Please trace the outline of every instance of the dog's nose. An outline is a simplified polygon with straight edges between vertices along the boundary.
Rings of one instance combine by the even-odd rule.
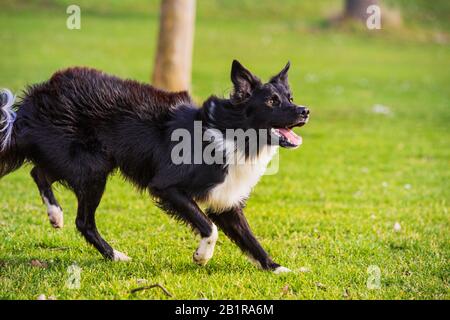
[[[300,106],[298,109],[298,113],[303,116],[305,117],[309,115],[310,112],[308,108],[303,106]]]

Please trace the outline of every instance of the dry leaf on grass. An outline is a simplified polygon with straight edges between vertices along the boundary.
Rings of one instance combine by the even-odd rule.
[[[282,291],[283,295],[285,295],[289,294],[289,284],[287,284],[282,287]]]
[[[344,289],[343,293],[343,297],[345,298],[349,298],[350,296],[349,290],[347,289],[348,288]]]
[[[323,290],[327,289],[325,288],[327,287],[323,284],[319,282],[316,282],[315,285],[319,288]]]
[[[42,262],[36,259],[32,259],[34,260],[30,260],[32,261],[30,262],[33,267],[46,268],[48,267],[48,264],[46,262]]]

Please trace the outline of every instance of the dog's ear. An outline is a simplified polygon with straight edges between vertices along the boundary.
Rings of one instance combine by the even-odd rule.
[[[288,79],[288,71],[290,67],[290,62],[288,61],[285,67],[276,75],[271,78],[270,82],[273,83],[279,83],[283,85],[287,88],[289,88]]]
[[[248,70],[240,64],[237,60],[233,60],[231,71],[231,79],[234,85],[234,89],[231,95],[231,99],[235,102],[240,102],[248,98],[252,93],[255,88],[261,85],[261,81],[254,75]]]

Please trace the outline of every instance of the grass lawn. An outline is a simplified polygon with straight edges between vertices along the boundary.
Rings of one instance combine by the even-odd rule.
[[[433,41],[434,26],[407,25],[404,30],[418,30],[417,34],[410,31],[346,32],[320,28],[320,19],[327,15],[327,2],[339,9],[337,1],[324,1],[319,8],[316,0],[301,4],[288,0],[285,9],[272,16],[270,4],[253,11],[251,1],[243,1],[242,12],[228,3],[222,11],[199,0],[193,72],[193,94],[199,102],[212,93],[226,95],[230,88],[229,73],[231,61],[235,57],[264,79],[281,69],[288,59],[292,63],[290,78],[296,102],[311,107],[311,123],[299,130],[305,142],[298,151],[281,150],[279,174],[264,177],[255,189],[246,209],[248,219],[258,237],[277,262],[293,270],[291,274],[277,275],[257,270],[221,232],[215,255],[205,268],[193,265],[191,256],[198,242],[188,228],[177,223],[153,205],[148,195],[139,193],[119,176],[111,177],[97,215],[99,230],[112,245],[133,258],[131,263],[107,263],[78,233],[75,227],[76,201],[74,195],[62,187],[56,187],[56,193],[64,209],[66,226],[61,230],[52,230],[36,188],[29,175],[30,167],[25,167],[0,180],[0,299],[34,299],[41,294],[62,299],[168,299],[158,288],[130,294],[130,290],[145,284],[161,283],[178,299],[449,299],[450,253],[449,211],[450,109],[450,48],[448,42]],[[82,29],[72,31],[65,28],[65,0],[56,0],[39,7],[38,1],[9,2],[0,12],[0,86],[18,91],[26,85],[47,79],[56,69],[74,65],[89,65],[120,76],[149,82],[157,31],[157,5],[141,0],[126,5],[113,0],[110,7],[96,7],[92,1],[80,1],[82,10]],[[81,268],[81,286],[76,290],[67,288],[68,267],[75,263]],[[378,266],[381,271],[381,286],[377,289],[368,289],[368,266]],[[46,268],[32,266],[33,259],[45,262]],[[396,222],[402,227],[398,232],[393,229]]]

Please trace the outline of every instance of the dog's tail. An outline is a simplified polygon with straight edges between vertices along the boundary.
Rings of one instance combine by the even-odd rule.
[[[20,156],[16,147],[14,133],[14,123],[16,119],[16,113],[14,110],[15,97],[9,89],[0,89],[0,178],[20,167],[24,163],[24,158]]]

